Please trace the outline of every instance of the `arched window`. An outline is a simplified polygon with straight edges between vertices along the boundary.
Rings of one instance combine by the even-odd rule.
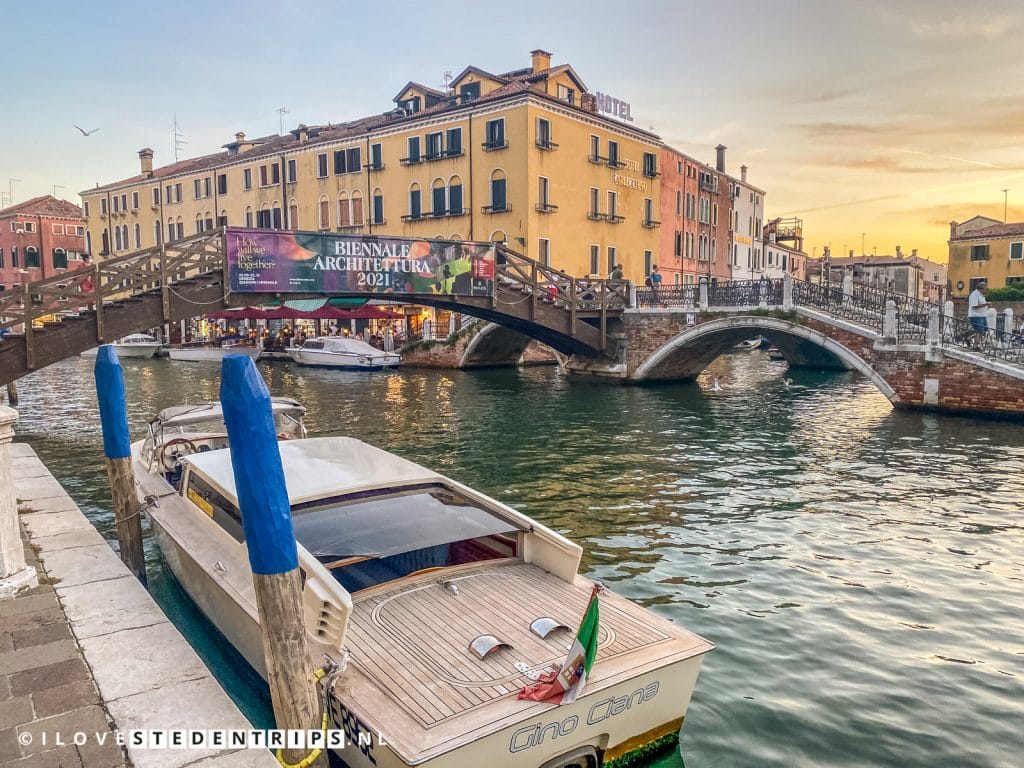
[[[463,239],[460,233],[453,233],[448,239],[452,240],[453,241],[460,241]]]
[[[504,231],[499,229],[492,232],[489,238],[489,241],[494,243],[507,244],[507,236]]]
[[[167,240],[172,242],[175,238],[175,227],[173,218],[169,217],[167,221]]]
[[[102,231],[102,248],[101,255],[108,255],[110,252],[110,236],[106,227]]]
[[[257,215],[256,224],[256,228],[270,229],[272,224],[270,207],[268,203],[263,203]]]
[[[182,216],[178,216],[176,224],[176,238],[180,239],[184,238],[184,224]]]
[[[245,227],[250,228],[254,228],[254,212],[252,206],[246,206],[244,214]]]
[[[39,252],[37,248],[33,246],[27,246],[24,251],[24,264],[26,269],[31,268],[41,268]]]
[[[68,260],[67,251],[62,248],[55,248],[53,251],[53,265],[54,269],[68,269]]]
[[[717,248],[716,238],[711,238],[711,260],[713,263],[716,259],[717,253],[716,254]]]
[[[122,226],[122,240],[125,251],[130,248],[129,233],[128,225],[126,224]]]
[[[296,201],[293,197],[289,202],[289,213],[288,228],[292,230],[299,230],[299,221],[298,206]]]
[[[346,227],[352,225],[350,203],[347,192],[340,192],[338,200],[338,227]]]
[[[272,209],[273,220],[273,229],[283,229],[282,214],[282,210],[281,205],[278,201],[274,201]]]
[[[371,223],[380,225],[385,223],[384,212],[384,201],[382,188],[378,187],[373,190],[372,195]]]
[[[114,242],[115,240],[114,251],[116,252],[122,250],[121,234],[121,230],[119,226],[114,226]],[[28,249],[26,249],[26,267],[28,260]]]
[[[134,234],[135,248],[139,250],[142,246],[141,241],[141,225],[137,222],[134,226]]]
[[[448,189],[448,214],[454,216],[463,214],[463,187],[461,178],[456,175],[449,180]]]
[[[160,245],[163,239],[162,236],[162,226],[160,221],[156,220],[154,223],[154,241],[156,245]]]
[[[196,233],[203,233],[203,220],[201,214],[196,214],[195,221]]]
[[[210,211],[206,211],[204,215],[204,231],[211,231],[214,227],[214,219],[212,214]]]
[[[318,228],[322,230],[329,230],[331,226],[330,223],[330,209],[329,200],[326,195],[321,195],[318,202]]]
[[[409,197],[408,218],[414,220],[422,217],[422,194],[420,186],[418,182],[414,182],[409,189]]]
[[[491,174],[490,185],[490,204],[488,208],[485,208],[485,212],[500,212],[509,210],[507,199],[507,183],[505,174],[501,169],[497,169]]]
[[[447,209],[446,188],[443,179],[435,179],[432,183],[431,191],[432,197],[432,210],[431,212],[434,217],[438,217],[446,215]]]
[[[364,220],[363,201],[360,192],[357,190],[352,192],[351,201],[351,221],[354,226],[360,226],[364,224]]]

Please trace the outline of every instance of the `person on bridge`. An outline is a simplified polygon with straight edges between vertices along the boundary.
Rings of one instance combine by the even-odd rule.
[[[657,304],[660,301],[658,293],[663,279],[661,274],[658,270],[658,265],[654,263],[650,276],[650,283],[652,290],[652,297],[653,303]]]
[[[984,295],[987,288],[987,281],[981,279],[969,296],[968,307],[968,318],[974,332],[974,341],[979,344],[987,333],[987,311],[989,306]]]
[[[614,264],[611,272],[609,275],[609,280],[617,280],[621,281],[624,277],[622,267],[618,264]]]

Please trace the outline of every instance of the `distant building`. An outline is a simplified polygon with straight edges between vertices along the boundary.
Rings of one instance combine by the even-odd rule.
[[[962,223],[950,221],[948,280],[951,297],[965,299],[981,280],[986,280],[991,288],[997,288],[1024,283],[1024,222],[1006,223],[987,217],[976,216]]]
[[[906,258],[888,255],[878,256],[854,256],[851,250],[848,257],[834,257],[827,255],[816,261],[819,268],[811,269],[811,275],[818,277],[813,281],[828,282],[836,286],[841,285],[846,275],[851,275],[854,283],[884,292],[894,293],[918,299],[924,298],[924,275],[922,267]]]
[[[739,179],[732,178],[730,182],[732,205],[730,270],[732,280],[747,280],[754,279],[760,275],[763,256],[764,191],[748,183],[747,178],[748,166],[742,165]]]
[[[20,284],[53,276],[82,266],[82,254],[86,252],[85,223],[81,208],[71,202],[59,200],[51,195],[44,195],[0,210],[0,291],[9,290]]]

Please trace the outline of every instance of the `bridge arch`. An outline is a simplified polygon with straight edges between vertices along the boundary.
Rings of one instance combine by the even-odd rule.
[[[477,331],[469,340],[459,361],[458,368],[498,366],[510,366],[518,364],[530,343],[534,341],[533,337],[497,323],[489,322]]]
[[[631,377],[634,381],[652,381],[670,378],[664,373],[671,372],[671,378],[693,378],[716,358],[740,341],[760,333],[772,337],[785,336],[811,343],[833,356],[847,368],[864,374],[894,405],[901,400],[893,388],[868,362],[847,347],[820,332],[802,325],[772,317],[754,316],[734,316],[728,318],[713,320],[688,328],[659,347],[636,368]]]

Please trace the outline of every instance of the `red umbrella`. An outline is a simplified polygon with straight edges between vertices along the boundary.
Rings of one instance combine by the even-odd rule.
[[[267,316],[261,308],[253,306],[249,306],[236,309],[228,309],[210,313],[205,316],[209,319],[224,320],[249,320],[265,318]]]
[[[346,311],[343,317],[346,319],[368,319],[379,320],[388,319],[395,320],[404,319],[404,315],[387,310],[377,306],[365,305],[364,307]]]

